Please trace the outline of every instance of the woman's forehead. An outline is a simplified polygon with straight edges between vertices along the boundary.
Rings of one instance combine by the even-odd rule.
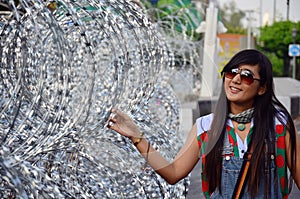
[[[258,65],[254,65],[242,64],[243,65],[239,65],[237,68],[241,70],[244,69],[250,70],[250,71],[259,73],[259,66]]]

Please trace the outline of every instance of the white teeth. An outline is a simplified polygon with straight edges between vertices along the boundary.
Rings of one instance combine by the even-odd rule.
[[[234,88],[236,87],[231,87],[231,90],[238,91],[241,89]]]

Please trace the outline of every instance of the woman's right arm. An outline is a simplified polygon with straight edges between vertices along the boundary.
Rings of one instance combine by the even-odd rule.
[[[162,155],[151,146],[149,144],[149,151],[148,148],[148,141],[144,137],[140,137],[141,133],[137,126],[129,116],[116,109],[112,110],[113,117],[111,117],[108,123],[108,127],[114,130],[124,136],[128,137],[133,143],[137,143],[136,147],[143,157],[147,160],[149,165],[162,177],[170,184],[174,184],[176,183],[188,175],[197,163],[199,159],[199,150],[197,138],[197,129],[196,125],[193,126],[184,144],[172,162],[168,162]]]

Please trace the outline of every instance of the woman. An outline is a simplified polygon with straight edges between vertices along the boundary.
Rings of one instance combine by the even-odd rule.
[[[288,112],[275,96],[273,88],[272,65],[266,56],[256,50],[243,50],[236,54],[222,70],[223,82],[221,92],[214,113],[199,118],[193,126],[185,143],[173,161],[169,163],[156,151],[149,144],[132,120],[128,116],[117,109],[113,109],[108,123],[108,127],[129,138],[146,159],[149,165],[170,184],[174,184],[188,175],[194,167],[200,158],[202,158],[202,189],[206,198],[230,198],[238,192],[243,198],[288,198],[288,186],[287,167],[288,167],[296,184],[300,189],[300,142],[292,119]],[[241,169],[245,158],[249,160],[250,164],[245,184],[246,188],[238,191],[236,183],[240,173],[247,170]]]

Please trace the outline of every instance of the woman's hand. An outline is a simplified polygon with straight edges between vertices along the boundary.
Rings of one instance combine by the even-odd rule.
[[[107,126],[109,128],[113,130],[114,130],[120,134],[129,138],[129,139],[136,138],[140,137],[140,132],[137,125],[134,122],[128,115],[115,108],[114,107],[111,111],[111,114],[108,121]]]

